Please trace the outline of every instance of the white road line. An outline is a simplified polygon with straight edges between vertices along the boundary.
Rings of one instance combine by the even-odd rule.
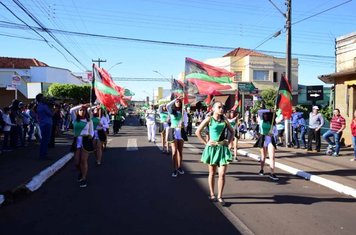
[[[130,151],[136,151],[138,150],[137,143],[137,139],[128,139],[127,145],[127,149],[125,150]]]
[[[333,190],[353,197],[356,198],[356,189],[350,187],[330,180],[323,178],[319,176],[313,175],[300,169],[294,168],[284,164],[276,162],[274,166],[278,168],[293,175],[296,175],[305,179],[313,182]],[[246,151],[242,150],[238,150],[238,153],[242,155],[247,156],[256,160],[260,160],[260,156],[256,154],[250,153]],[[269,164],[269,159],[266,159],[266,163]]]
[[[185,147],[190,149],[191,151],[200,153],[201,151],[201,150],[197,148],[193,145],[189,143],[185,143],[184,146]]]

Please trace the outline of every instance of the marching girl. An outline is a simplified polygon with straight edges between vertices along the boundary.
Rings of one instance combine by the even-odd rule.
[[[88,107],[85,105],[80,105],[74,107],[70,109],[70,113],[72,117],[73,123],[73,128],[75,141],[74,145],[76,149],[75,150],[75,165],[79,172],[78,180],[80,187],[87,187],[87,181],[86,181],[88,169],[88,157],[89,153],[94,151],[94,147],[93,144],[92,139],[94,135],[93,123],[89,115],[88,111]]]
[[[269,111],[270,110],[259,110],[258,113],[259,124],[260,130],[260,135],[257,141],[254,146],[255,147],[259,147],[261,151],[261,159],[260,163],[261,165],[261,169],[259,173],[259,175],[264,175],[264,168],[266,157],[267,151],[269,156],[270,162],[270,166],[271,172],[269,176],[272,180],[277,181],[280,179],[275,175],[274,171],[275,167],[275,155],[276,143],[273,132],[276,131],[273,129],[276,129],[274,123],[274,113]]]
[[[170,144],[171,142],[172,158],[172,164],[173,168],[172,177],[176,177],[180,174],[184,174],[184,170],[182,169],[183,149],[184,141],[188,141],[185,129],[188,124],[188,120],[187,113],[183,110],[182,103],[182,97],[178,97],[167,104],[166,107],[168,111],[171,124],[170,128],[168,130],[168,135],[167,139]]]
[[[213,106],[213,113],[211,117],[207,117],[198,127],[195,133],[200,141],[206,145],[204,150],[202,154],[201,161],[206,164],[208,164],[209,172],[208,180],[210,192],[210,200],[214,201],[218,200],[218,201],[222,206],[226,206],[222,196],[225,183],[225,177],[228,164],[233,160],[231,152],[228,146],[231,142],[234,136],[233,134],[234,132],[228,121],[225,118],[223,114],[223,104],[220,102],[215,102]],[[201,133],[207,125],[209,128],[209,136],[210,138],[208,142],[203,138]],[[218,193],[216,198],[214,190],[215,184],[215,175],[218,168]],[[229,139],[225,139],[225,130],[227,129],[229,133]]]
[[[237,162],[238,160],[237,154],[238,142],[238,132],[236,126],[237,128],[237,115],[234,114],[236,114],[233,110],[229,110],[231,111],[227,113],[227,120],[230,124],[230,125],[234,131],[233,134],[233,140],[229,145],[229,149],[233,149],[234,158]],[[230,132],[227,132],[227,139],[231,138],[230,137]]]
[[[168,127],[169,127],[168,122],[168,115],[169,115],[165,104],[163,104],[159,106],[160,124],[159,129],[160,135],[161,133],[162,152],[163,153],[169,153],[169,148],[166,135]]]
[[[93,112],[93,116],[92,120],[93,122],[94,136],[93,142],[95,150],[96,149],[95,153],[96,161],[97,166],[100,166],[102,161],[103,147],[103,143],[106,143],[106,131],[109,127],[109,125],[102,109],[103,108],[97,106],[94,110]]]

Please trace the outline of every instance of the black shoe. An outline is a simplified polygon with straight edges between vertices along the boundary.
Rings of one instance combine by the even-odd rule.
[[[179,174],[183,175],[185,173],[183,169],[182,168],[178,168],[177,171]]]
[[[83,179],[79,182],[79,186],[82,188],[87,187],[87,183],[85,179]]]
[[[77,180],[79,183],[82,179],[82,174],[80,172],[77,178]]]
[[[278,181],[279,179],[276,175],[271,173],[269,176],[269,178],[275,181]]]
[[[260,176],[263,176],[264,174],[264,170],[260,170],[259,173]]]
[[[173,171],[171,176],[174,178],[175,178],[179,175],[178,174],[176,169],[175,171]]]

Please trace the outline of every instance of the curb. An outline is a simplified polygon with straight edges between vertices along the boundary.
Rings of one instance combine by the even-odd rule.
[[[356,189],[350,187],[336,182],[331,180],[326,179],[319,176],[314,175],[299,169],[291,167],[287,165],[281,163],[275,162],[275,167],[280,169],[293,175],[296,175],[305,179],[323,186],[343,194],[356,198]],[[256,160],[257,161],[259,161],[260,157],[260,155],[254,154],[243,150],[239,150],[237,151],[240,155],[249,157]],[[268,164],[271,161],[268,159],[265,160]]]
[[[75,153],[68,153],[51,165],[32,178],[27,184],[18,186],[18,187],[12,190],[8,191],[3,194],[0,194],[0,206],[5,203],[10,202],[12,202],[16,197],[24,195],[33,192],[39,189],[45,181],[46,181],[53,175],[63,167],[67,162],[73,158],[74,154]]]

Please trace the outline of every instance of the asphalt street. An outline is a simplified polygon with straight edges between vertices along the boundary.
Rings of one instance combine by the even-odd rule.
[[[230,164],[227,174],[227,179],[224,197],[227,203],[227,208],[208,201],[207,166],[199,162],[202,147],[195,137],[190,137],[184,151],[184,168],[187,173],[176,178],[171,178],[171,157],[161,153],[157,145],[147,142],[145,127],[138,126],[137,120],[129,119],[117,136],[109,136],[110,141],[101,167],[95,167],[93,156],[90,159],[88,188],[78,188],[77,175],[72,161],[46,182],[40,189],[29,196],[13,204],[0,208],[0,234],[131,234],[240,234],[322,234],[356,234],[356,199],[342,195],[314,183],[277,170],[280,180],[274,183],[266,176],[258,176],[259,163],[247,157],[240,157],[240,161]]]

